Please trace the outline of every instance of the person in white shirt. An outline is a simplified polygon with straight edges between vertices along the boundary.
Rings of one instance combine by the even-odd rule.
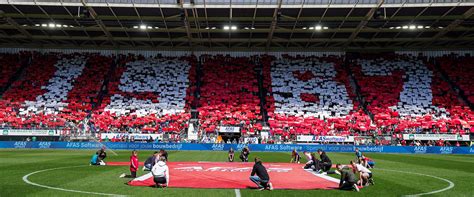
[[[367,168],[360,164],[356,164],[356,163],[352,161],[350,162],[353,168],[357,172],[359,172],[359,182],[358,182],[360,186],[367,186],[370,184],[372,184],[373,186],[374,183],[372,175],[372,172]]]
[[[153,167],[151,171],[154,178],[154,181],[157,187],[167,187],[169,184],[169,178],[170,180],[169,173],[169,169],[167,165],[166,164],[166,158],[162,156],[159,159],[159,160]]]

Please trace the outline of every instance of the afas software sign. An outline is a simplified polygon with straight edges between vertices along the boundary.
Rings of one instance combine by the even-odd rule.
[[[408,140],[441,140],[439,139],[446,141],[470,141],[470,136],[468,135],[447,134],[403,134],[403,139]]]
[[[136,140],[149,140],[150,138],[150,137],[154,140],[158,139],[161,140],[163,139],[163,134],[143,134],[135,133],[131,134],[127,133],[102,133],[101,135],[100,133],[100,138],[103,140],[107,138],[110,140],[114,138],[119,139],[124,138],[128,138],[133,137],[135,141]]]
[[[31,129],[33,130],[21,129],[3,129],[1,133],[1,135],[6,136],[60,136],[60,131],[56,130],[39,130]]]
[[[297,141],[300,142],[354,142],[354,136],[321,136],[303,135],[298,135],[297,137]]]

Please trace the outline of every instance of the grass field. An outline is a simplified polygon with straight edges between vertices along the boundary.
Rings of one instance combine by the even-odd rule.
[[[228,197],[235,196],[235,191],[230,189],[192,189],[170,188],[163,190],[149,187],[132,187],[125,184],[129,179],[117,178],[120,174],[129,172],[127,166],[103,166],[97,167],[87,166],[93,150],[24,150],[2,149],[0,153],[0,186],[0,197],[11,196],[91,196],[91,194],[76,193],[68,191],[61,191],[39,187],[25,183],[21,177],[32,172],[45,169],[73,166],[78,167],[47,171],[34,174],[29,177],[30,181],[38,184],[71,190],[105,193],[123,195],[152,196],[224,196]],[[398,196],[425,193],[449,187],[450,183],[426,175],[430,175],[445,179],[454,183],[454,187],[442,192],[431,194],[433,196],[474,196],[474,156],[462,155],[424,155],[390,154],[367,154],[377,162],[377,168],[373,169],[376,185],[365,188],[358,193],[346,191],[330,190],[278,190],[270,191],[240,190],[241,196],[318,196],[322,195],[329,196]],[[226,161],[226,152],[169,151],[170,161]],[[290,153],[252,152],[251,157],[258,156],[263,158],[264,162],[289,162]],[[345,163],[354,158],[353,153],[328,153],[334,163]],[[129,151],[118,151],[118,157],[109,153],[108,161],[129,161]],[[144,161],[151,151],[141,151],[139,155],[140,161]],[[139,175],[144,173],[139,171]],[[425,175],[413,174],[420,173]]]

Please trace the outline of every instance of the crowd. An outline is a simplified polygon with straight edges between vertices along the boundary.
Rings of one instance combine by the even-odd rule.
[[[0,54],[0,61],[14,61],[5,72],[11,75],[18,67],[19,57],[31,59],[22,77],[12,83],[9,89],[4,92],[0,101],[0,124],[1,128],[32,129],[61,129],[64,135],[71,135],[74,131],[137,133],[162,133],[171,134],[169,141],[184,141],[193,108],[197,111],[197,130],[200,136],[196,142],[213,143],[288,143],[294,141],[297,135],[344,136],[389,136],[404,145],[400,134],[440,133],[445,134],[468,134],[474,132],[474,112],[468,107],[472,91],[467,81],[472,72],[462,66],[471,67],[470,58],[449,56],[438,58],[436,62],[429,62],[426,58],[392,54],[379,56],[364,56],[351,60],[349,65],[345,65],[343,56],[303,57],[283,56],[279,58],[268,56],[248,57],[212,56],[204,55],[198,58],[193,56],[179,57],[147,57],[132,55],[106,56],[98,54],[76,53],[71,54],[53,53],[22,53],[17,56],[9,54]],[[243,137],[234,139],[219,140],[219,126],[237,126]],[[462,91],[459,96],[443,78],[444,73]],[[258,138],[267,125],[271,137]],[[369,143],[382,144],[377,139]],[[419,142],[428,145],[434,143]],[[259,86],[260,78],[263,85]]]

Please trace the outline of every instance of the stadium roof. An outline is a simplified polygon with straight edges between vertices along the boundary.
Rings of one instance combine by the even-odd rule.
[[[17,0],[0,0],[0,47],[53,47],[137,49],[182,50],[357,50],[363,49],[370,50],[385,49],[389,50],[412,49],[472,49],[474,45],[474,0],[230,0],[61,0],[39,0],[35,1]]]

